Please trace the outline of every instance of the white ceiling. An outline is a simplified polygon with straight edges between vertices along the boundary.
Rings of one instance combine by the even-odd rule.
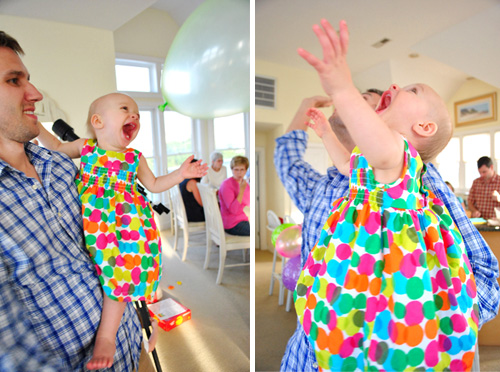
[[[337,0],[255,0],[255,12],[256,25],[255,32],[255,58],[302,69],[312,68],[295,53],[299,46],[320,56],[321,51],[311,26],[324,17],[336,26],[341,19],[346,19],[350,32],[348,60],[355,81],[360,89],[375,87],[386,89],[391,82],[403,85],[422,81],[433,86],[447,100],[470,76],[500,88],[500,0],[401,0],[351,1]],[[377,50],[371,45],[384,38],[392,40]],[[419,53],[419,58],[408,58],[410,53]]]
[[[355,81],[360,89],[371,87],[385,88],[393,82],[403,85],[419,81],[431,84],[446,100],[470,77],[476,78],[500,88],[500,0],[374,0],[370,1],[352,0],[255,0],[255,55],[257,59],[302,69],[311,69],[296,53],[297,47],[302,47],[314,53],[320,53],[319,46],[310,27],[324,16],[335,26],[340,19],[346,19],[350,28],[350,43],[348,57]],[[90,1],[48,0],[0,0],[0,14],[14,15],[115,30],[149,7],[168,12],[180,27],[187,18],[204,0],[94,0]],[[384,38],[392,40],[378,50],[371,45]],[[418,53],[421,57],[412,59],[407,56],[411,53]]]

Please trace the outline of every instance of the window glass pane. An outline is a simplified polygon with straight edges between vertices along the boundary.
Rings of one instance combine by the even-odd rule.
[[[243,113],[240,114],[214,119],[214,126],[215,148],[218,149],[245,148],[244,117]]]
[[[117,91],[127,91],[148,92],[152,91],[150,84],[150,68],[146,67],[125,65],[115,65],[116,73]]]
[[[165,141],[167,150],[168,162],[168,171],[170,172],[178,168],[186,158],[188,156],[193,154],[192,131],[192,119],[179,113],[172,111],[164,111],[165,133]]]
[[[463,149],[465,168],[465,187],[468,188],[472,187],[473,180],[479,176],[477,168],[477,161],[480,157],[485,156],[490,156],[491,152],[490,145],[490,135],[486,133],[484,134],[480,134],[474,135],[464,136],[463,141]]]
[[[223,164],[228,168],[228,176],[230,176],[230,162],[233,157],[238,155],[241,156],[245,156],[245,142],[244,119],[244,113],[234,115],[220,118],[216,118],[213,120],[214,126],[214,134],[215,148],[222,153],[224,162]]]
[[[460,153],[460,143],[459,138],[455,137],[450,140],[450,141],[446,147],[437,157],[437,162],[439,166],[439,171],[441,175],[444,180],[450,182],[457,189],[459,185]]]

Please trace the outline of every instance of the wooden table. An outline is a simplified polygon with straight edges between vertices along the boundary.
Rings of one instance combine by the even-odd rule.
[[[485,324],[484,324],[479,333],[479,345],[500,346],[500,315],[497,317]],[[496,257],[500,262],[500,228],[494,228],[487,226],[478,225],[477,227],[481,234],[488,244]],[[499,282],[500,284],[500,279],[497,279]]]

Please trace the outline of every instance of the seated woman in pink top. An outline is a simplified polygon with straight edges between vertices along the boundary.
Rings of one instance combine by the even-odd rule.
[[[222,182],[219,191],[219,195],[221,212],[224,228],[226,232],[233,235],[246,236],[250,236],[250,226],[247,214],[243,210],[250,205],[250,186],[244,177],[249,166],[249,161],[246,157],[240,156],[234,156],[231,161],[230,166],[233,176]]]

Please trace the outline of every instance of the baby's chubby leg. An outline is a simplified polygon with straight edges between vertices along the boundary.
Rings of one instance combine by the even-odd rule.
[[[105,295],[103,305],[100,324],[97,332],[93,355],[86,367],[90,370],[111,367],[116,349],[116,335],[127,303],[115,301]]]

